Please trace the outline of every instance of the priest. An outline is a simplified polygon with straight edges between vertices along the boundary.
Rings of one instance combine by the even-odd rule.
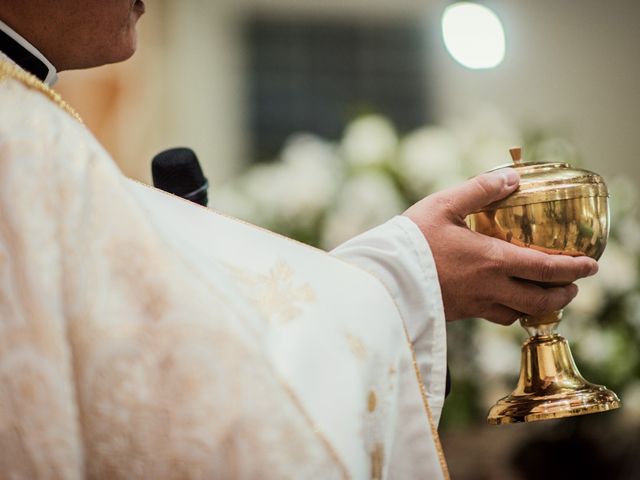
[[[515,191],[519,177],[510,169],[483,175],[456,188],[427,197],[401,215],[327,254],[126,179],[82,122],[80,116],[51,89],[59,71],[91,67],[125,60],[136,51],[136,24],[146,5],[140,0],[3,0],[0,7],[0,464],[3,478],[274,478],[444,478],[449,475],[436,430],[443,402],[446,365],[445,322],[475,315],[508,325],[522,313],[539,314],[562,308],[578,293],[573,281],[598,271],[591,259],[550,256],[472,233],[462,222],[467,214]],[[555,282],[561,286],[543,289],[536,282]]]

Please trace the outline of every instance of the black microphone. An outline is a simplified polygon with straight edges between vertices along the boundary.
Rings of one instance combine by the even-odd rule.
[[[203,173],[199,161],[192,149],[181,147],[166,150],[156,155],[152,161],[152,171],[153,183],[155,187],[206,207],[208,205],[208,182]]]

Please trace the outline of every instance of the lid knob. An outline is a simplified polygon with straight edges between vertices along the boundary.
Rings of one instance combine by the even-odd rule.
[[[515,165],[516,166],[520,166],[522,163],[522,148],[518,146],[509,149],[509,151]]]

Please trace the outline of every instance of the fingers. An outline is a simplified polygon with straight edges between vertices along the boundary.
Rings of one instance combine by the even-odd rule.
[[[544,315],[564,308],[578,294],[578,287],[574,284],[562,286],[546,288],[523,281],[512,279],[504,290],[504,299],[502,303],[507,307],[522,313],[529,315],[536,316]]]
[[[578,279],[594,275],[598,270],[598,265],[596,261],[588,257],[573,257],[562,255],[550,255],[530,249],[518,247],[504,242],[503,249],[504,259],[503,257],[504,273],[512,277],[550,284],[565,284],[574,282]]]
[[[450,206],[452,214],[459,218],[463,218],[472,213],[492,203],[505,197],[517,189],[519,182],[519,176],[516,170],[512,168],[505,168],[491,172],[486,173],[469,180],[460,186],[443,191],[438,194],[440,197],[445,199]]]
[[[494,305],[484,314],[482,318],[498,324],[507,326],[512,324],[519,318],[523,315],[522,313],[502,305]]]
[[[499,304],[493,305],[481,316],[491,322],[503,325],[510,325],[524,315],[541,316],[564,308],[578,293],[578,287],[574,284],[558,287],[544,288],[522,281],[512,280],[510,285],[504,290],[505,300]]]

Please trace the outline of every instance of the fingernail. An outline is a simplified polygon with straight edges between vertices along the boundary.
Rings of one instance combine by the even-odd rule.
[[[519,183],[519,173],[513,168],[509,167],[501,170],[501,173],[504,179],[505,183],[505,188],[510,189]]]
[[[599,271],[599,267],[598,263],[594,262],[593,261],[589,274],[589,276],[593,276],[594,275]]]

